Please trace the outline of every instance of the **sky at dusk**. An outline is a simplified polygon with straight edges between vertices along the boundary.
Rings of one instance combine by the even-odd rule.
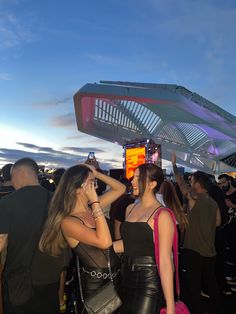
[[[122,168],[122,147],[78,132],[74,112],[73,96],[83,84],[109,80],[143,82],[180,85],[208,99],[232,114],[236,115],[235,99],[236,91],[236,4],[235,0],[126,0],[85,0],[0,0],[0,167],[7,162],[14,162],[21,157],[31,157],[39,163],[55,167],[68,167],[85,160],[89,151],[94,151],[103,169]]]

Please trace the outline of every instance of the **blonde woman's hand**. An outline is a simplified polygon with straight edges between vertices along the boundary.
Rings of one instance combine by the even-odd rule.
[[[78,165],[80,165],[85,166],[90,169],[90,170],[94,175],[96,177],[98,172],[97,172],[96,168],[92,165],[86,163],[82,163]]]
[[[85,163],[84,165],[90,169],[94,175],[95,175],[97,171],[96,170],[96,169],[93,165]]]
[[[92,181],[85,182],[82,187],[89,201],[89,202],[93,202],[98,201],[98,196],[95,189],[94,182],[94,181],[90,180]]]
[[[102,170],[101,172],[97,170],[99,168],[95,168],[93,165],[83,164],[86,166],[90,169],[95,177],[96,178],[100,179],[100,175],[102,174],[103,176],[103,174]],[[101,180],[103,181],[102,178]]]

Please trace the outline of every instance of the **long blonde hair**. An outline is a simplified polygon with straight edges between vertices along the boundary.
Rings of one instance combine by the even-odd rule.
[[[41,251],[53,256],[58,256],[63,248],[67,247],[67,243],[62,232],[61,227],[61,223],[63,219],[71,213],[74,208],[76,204],[76,190],[81,187],[83,183],[87,178],[91,170],[87,167],[83,165],[77,165],[68,169],[63,175],[55,191],[50,204],[49,209],[48,217],[46,221],[42,235],[39,243],[39,247]]]

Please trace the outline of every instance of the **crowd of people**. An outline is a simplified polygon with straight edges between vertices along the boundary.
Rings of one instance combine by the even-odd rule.
[[[187,180],[178,173],[175,152],[172,157],[174,182],[165,178],[162,169],[154,164],[148,163],[138,166],[131,181],[124,177],[117,180],[104,173],[100,168],[96,159],[87,159],[84,164],[78,164],[67,169],[59,168],[50,177],[39,175],[39,168],[36,162],[28,157],[2,167],[2,181],[0,185],[0,240],[1,262],[4,266],[2,278],[3,314],[28,314],[89,313],[86,302],[111,281],[114,285],[122,303],[113,313],[122,314],[159,314],[162,307],[166,307],[166,314],[174,314],[177,298],[174,280],[176,271],[173,261],[173,242],[175,231],[178,230],[180,289],[180,298],[187,306],[191,314],[211,313],[215,314],[222,313],[221,295],[232,296],[236,291],[236,247],[235,243],[236,223],[236,189],[233,178],[226,174],[221,174],[215,183],[208,174],[200,171],[194,172]],[[202,301],[203,296],[206,300],[207,311]],[[231,279],[228,271],[231,267]]]

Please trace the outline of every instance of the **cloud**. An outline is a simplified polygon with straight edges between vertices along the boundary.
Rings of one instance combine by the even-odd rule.
[[[65,105],[67,106],[69,103],[73,101],[72,92],[71,94],[66,96],[62,96],[61,98],[49,101],[44,102],[42,103],[36,104],[33,106],[40,107],[54,107],[58,106]]]
[[[74,146],[75,141],[79,143],[80,147],[78,150],[82,149],[85,153],[89,153],[87,152],[92,151],[99,153],[103,153],[107,154],[109,152],[113,151],[113,152],[118,150],[122,147],[118,145],[103,139],[97,138],[94,136],[83,133],[79,131],[76,131],[76,135],[71,135],[66,137],[66,141],[67,140],[72,142]],[[83,148],[80,146],[84,145]],[[77,145],[76,148],[77,150]]]
[[[95,144],[97,146],[101,144],[102,145],[106,145],[107,147],[108,142],[105,140],[99,139],[101,138],[96,138],[95,136],[89,135],[88,134],[77,131],[77,135],[71,135],[66,137],[67,140],[81,140],[86,141],[87,144],[89,141],[90,146],[91,144]]]
[[[96,152],[94,153],[99,153],[106,152],[105,150],[97,149],[99,148],[89,147],[62,147],[63,152],[64,150],[67,151],[71,151],[79,153],[87,153],[91,151]]]
[[[0,73],[0,81],[7,81],[12,79],[10,77],[9,74],[5,73]]]
[[[85,157],[68,154],[69,155],[62,153],[61,155],[57,154],[44,153],[38,152],[32,152],[23,150],[9,149],[0,148],[0,155],[1,159],[5,159],[8,162],[14,162],[19,159],[22,158],[26,157],[34,159],[37,163],[42,164],[48,165],[50,167],[68,167],[78,163],[84,162],[84,158]]]
[[[17,19],[15,15],[7,13],[8,14],[0,14],[0,48],[13,48],[17,46],[19,46],[26,42],[31,42],[33,38],[31,31],[18,19]]]
[[[52,118],[51,122],[52,126],[57,127],[73,127],[73,129],[76,125],[76,121],[75,114],[73,113],[69,113],[55,117]]]
[[[45,147],[36,145],[29,143],[16,142],[18,143],[15,143],[27,149],[33,150],[37,152],[46,153],[48,153],[52,155],[58,155],[66,157],[71,156],[71,157],[78,156],[77,154],[82,154],[84,159],[84,154],[86,154],[90,151],[99,152],[104,152],[103,150],[94,148],[92,147],[85,147],[81,148],[72,146],[73,147],[62,147],[61,150],[56,150],[50,147]],[[72,153],[69,152],[74,152]]]
[[[35,149],[35,151],[29,151],[17,149],[0,148],[0,164],[13,163],[17,160],[26,157],[34,159],[38,164],[42,164],[53,168],[62,167],[67,168],[76,164],[85,162],[86,157],[80,154],[73,154],[64,152],[57,150],[53,150],[46,152],[47,148],[42,147],[38,146],[28,143],[20,143],[26,148]],[[101,160],[99,163],[101,168],[105,170],[108,170],[114,167],[113,162]],[[118,162],[114,160],[114,163]]]
[[[28,143],[16,142],[16,144],[20,145],[26,148],[38,151],[51,153],[55,153],[58,152],[53,149],[49,147],[43,147]]]
[[[174,5],[175,11],[173,11],[173,1],[165,1],[165,5],[164,9],[168,12],[167,6],[172,8],[170,15],[154,26],[154,32],[165,33],[165,36],[171,36],[174,45],[179,48],[182,47],[184,56],[189,51],[193,53],[194,58],[196,58],[196,51],[198,54],[198,59],[195,61],[198,62],[200,57],[205,64],[207,70],[209,62],[216,67],[221,67],[228,63],[228,56],[234,57],[236,45],[235,37],[236,17],[236,7],[234,6],[217,4],[213,1],[188,1],[186,6],[186,1],[180,0],[178,7]],[[184,45],[183,46],[179,45],[181,40],[185,40]],[[156,8],[160,13],[160,5]]]

